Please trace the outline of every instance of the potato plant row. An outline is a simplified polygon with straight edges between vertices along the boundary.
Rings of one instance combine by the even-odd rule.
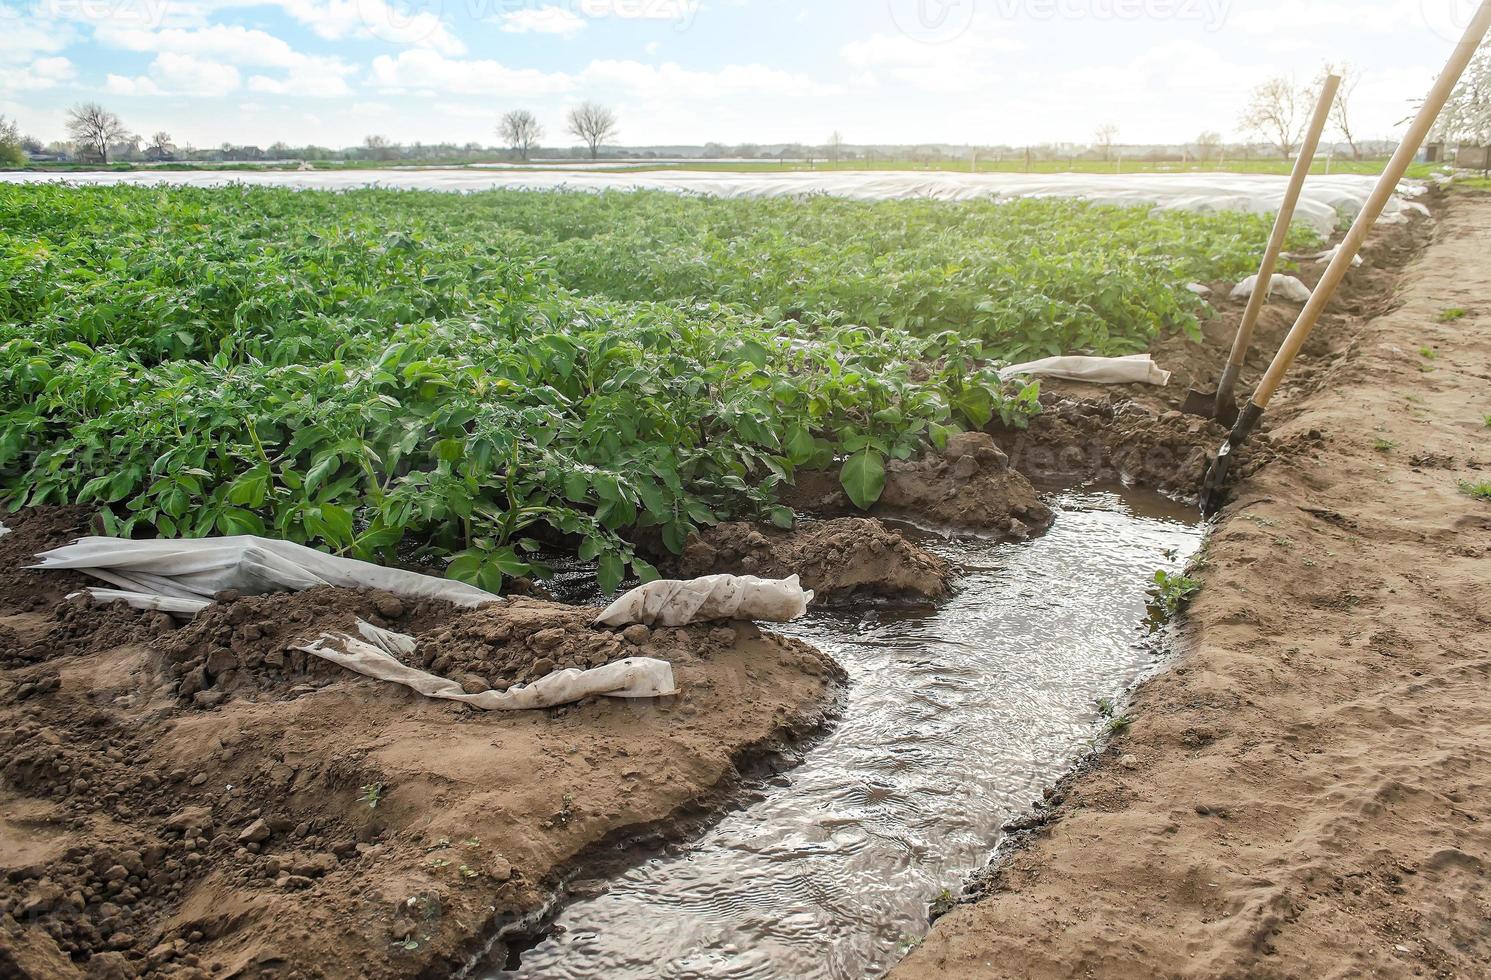
[[[378,561],[447,561],[449,574],[498,591],[506,578],[543,572],[535,556],[558,547],[597,562],[603,588],[656,574],[629,543],[645,527],[678,552],[691,529],[737,515],[792,522],[777,494],[800,468],[837,467],[850,498],[866,508],[880,496],[887,458],[904,458],[962,428],[1022,420],[1037,409],[1035,386],[1002,384],[995,369],[1004,357],[1075,350],[1115,353],[1139,348],[1157,329],[1193,326],[1196,300],[1175,284],[1237,272],[1256,221],[1234,216],[1162,216],[1054,202],[999,205],[691,200],[660,195],[331,193],[244,189],[79,188],[0,186],[0,497],[10,506],[79,502],[103,503],[110,532],[129,536],[264,533]]]

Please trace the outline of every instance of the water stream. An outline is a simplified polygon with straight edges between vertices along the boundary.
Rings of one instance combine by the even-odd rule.
[[[923,537],[923,543],[966,568],[955,595],[935,608],[869,606],[818,609],[784,630],[830,652],[851,674],[847,706],[841,722],[793,769],[690,845],[647,861],[612,881],[608,892],[567,906],[555,921],[560,928],[514,962],[477,971],[481,977],[854,978],[881,974],[926,932],[928,904],[987,861],[1007,819],[1021,812],[1091,746],[1101,723],[1094,700],[1118,697],[1163,655],[1147,621],[1146,598],[1155,570],[1179,568],[1199,544],[1202,533],[1191,511],[1152,495],[1091,488],[1055,496],[1056,522],[1049,534],[1022,544]]]

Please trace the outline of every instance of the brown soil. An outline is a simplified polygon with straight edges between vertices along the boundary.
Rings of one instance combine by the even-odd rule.
[[[31,554],[73,538],[87,523],[87,512],[44,510],[6,517],[14,532],[0,543],[0,881],[0,975],[7,977],[400,976],[448,973],[477,951],[496,926],[542,908],[565,874],[590,862],[600,844],[632,831],[667,832],[723,798],[744,765],[820,727],[843,682],[840,668],[806,644],[762,633],[748,623],[617,633],[591,627],[594,611],[526,599],[469,611],[370,592],[318,588],[298,595],[223,600],[185,627],[162,615],[59,599],[83,582],[17,570]],[[596,699],[549,712],[485,713],[354,675],[286,646],[324,631],[348,631],[358,616],[420,637],[419,665],[445,669],[471,687],[528,680],[561,666],[597,666],[638,652],[671,660],[681,694],[645,702]]]
[[[1216,314],[1203,322],[1200,342],[1179,334],[1162,339],[1151,349],[1157,363],[1174,374],[1167,388],[1144,385],[1105,386],[1067,382],[1043,382],[1042,409],[1026,429],[1006,429],[996,424],[989,430],[1018,470],[1038,486],[1064,486],[1091,480],[1115,480],[1191,499],[1198,493],[1208,459],[1226,436],[1226,429],[1210,420],[1178,411],[1189,387],[1213,390],[1247,302],[1228,298],[1232,283],[1215,283],[1209,300]],[[1392,308],[1401,267],[1423,246],[1431,224],[1419,221],[1382,227],[1374,231],[1363,250],[1364,264],[1351,273],[1305,348],[1291,375],[1293,383],[1328,383],[1332,364],[1353,344],[1352,337],[1365,321]],[[1236,393],[1239,404],[1244,402],[1294,322],[1302,305],[1274,298],[1262,312]],[[1270,414],[1253,440],[1238,453],[1233,470],[1244,473],[1279,456],[1319,450],[1319,432],[1274,433]],[[1283,270],[1314,288],[1326,266],[1306,260]]]
[[[983,900],[952,910],[894,973],[896,977],[1224,976],[1229,977],[1481,976],[1491,969],[1491,902],[1484,882],[1491,859],[1491,574],[1491,506],[1457,489],[1491,473],[1491,387],[1491,199],[1466,195],[1446,204],[1436,239],[1400,282],[1394,311],[1361,325],[1336,316],[1270,412],[1279,453],[1253,464],[1212,536],[1200,574],[1205,584],[1183,624],[1183,651],[1174,668],[1139,688],[1130,710],[1133,726],[1055,795],[979,885]],[[1441,324],[1438,313],[1452,306],[1473,311],[1466,318]]]
[[[901,515],[949,528],[973,530],[1020,540],[1047,529],[1054,517],[1029,481],[1011,466],[1009,457],[989,434],[973,432],[953,435],[942,453],[928,454],[912,460],[888,462],[885,488],[871,512],[888,515]],[[840,486],[837,470],[799,472],[795,486],[787,489],[786,501],[798,510],[827,515],[859,513]]]
[[[951,564],[873,518],[842,518],[824,521],[802,520],[791,532],[742,522],[726,523],[690,536],[682,555],[667,563],[668,574],[686,579],[719,572],[777,578],[799,574],[803,587],[814,591],[820,598],[864,594],[935,599],[946,592],[955,572]]]

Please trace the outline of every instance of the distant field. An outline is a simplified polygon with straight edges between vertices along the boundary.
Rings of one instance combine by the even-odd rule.
[[[1280,160],[1173,162],[1066,160],[1033,161],[1027,166],[1023,159],[980,160],[976,168],[966,160],[941,160],[924,164],[902,161],[852,161],[835,164],[828,162],[727,161],[651,162],[645,160],[585,161],[548,161],[524,164],[523,168],[563,170],[582,166],[589,172],[636,172],[677,170],[730,173],[763,173],[805,171],[883,172],[1036,173],[1224,173],[1289,174],[1293,164]],[[104,167],[94,164],[38,164],[24,169],[55,172],[229,170],[294,170],[299,164],[238,162],[192,162],[160,164],[117,163]],[[367,170],[396,168],[489,167],[500,166],[489,161],[457,161],[439,162],[395,161],[323,161],[310,164],[316,170]],[[1328,162],[1322,158],[1313,162],[1311,174],[1380,174],[1387,160],[1383,159],[1357,161],[1337,158]],[[1412,164],[1406,176],[1422,179],[1439,170],[1441,164]]]

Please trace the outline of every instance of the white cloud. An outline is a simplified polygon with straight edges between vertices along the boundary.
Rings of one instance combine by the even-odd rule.
[[[7,7],[0,7],[0,62],[14,63],[24,61],[38,54],[60,52],[75,37],[70,25],[55,22],[45,18],[22,15],[20,11]]]
[[[108,46],[132,51],[179,54],[208,57],[240,65],[286,67],[306,58],[293,50],[286,42],[261,30],[232,26],[217,25],[198,29],[173,28],[160,30],[106,26],[95,31],[95,40]]]
[[[111,73],[106,76],[105,91],[110,94],[128,97],[147,96],[156,96],[164,94],[156,84],[149,78],[145,76],[129,77]]]
[[[510,68],[490,59],[452,59],[430,50],[412,49],[401,52],[397,57],[380,54],[371,64],[370,80],[374,87],[389,92],[428,91],[442,95],[478,95],[513,97],[527,97],[565,93],[573,88],[574,80],[566,73],[548,73],[536,70]]]
[[[395,44],[434,50],[446,55],[464,54],[467,46],[449,30],[439,15],[428,10],[410,11],[398,3],[390,3],[385,0],[264,0],[279,6],[290,16],[324,38],[331,40],[350,38],[374,38]]]
[[[861,84],[874,85],[888,77],[899,86],[936,94],[974,90],[992,84],[1008,54],[1022,50],[1023,45],[992,31],[971,30],[951,40],[937,44],[927,43],[903,34],[876,34],[862,40],[846,43],[839,52]]]
[[[587,21],[570,10],[559,7],[543,6],[535,8],[524,8],[505,13],[501,18],[503,31],[513,33],[539,33],[559,35],[566,38],[572,37],[586,27]]]
[[[238,90],[242,84],[238,68],[184,54],[164,52],[152,61],[146,74],[132,78],[111,74],[107,77],[107,90],[114,94],[133,96],[181,95],[208,98],[224,96]]]
[[[127,50],[152,52],[204,59],[247,67],[284,69],[279,77],[255,73],[247,83],[251,91],[273,94],[318,97],[336,97],[349,92],[345,79],[356,71],[354,67],[334,57],[308,55],[295,51],[283,40],[260,30],[218,25],[196,29],[175,28],[155,31],[109,27],[96,33],[95,40]],[[129,79],[121,79],[116,87],[121,91],[130,88]]]
[[[757,64],[729,65],[706,71],[686,69],[675,63],[651,64],[636,61],[596,60],[580,72],[580,84],[602,91],[621,91],[642,99],[707,100],[746,95],[759,97],[827,95],[839,92],[839,87],[825,84],[803,74],[776,69]]]
[[[14,92],[44,90],[75,79],[75,67],[69,59],[60,56],[35,59],[29,63],[14,67],[0,66],[0,91]]]

